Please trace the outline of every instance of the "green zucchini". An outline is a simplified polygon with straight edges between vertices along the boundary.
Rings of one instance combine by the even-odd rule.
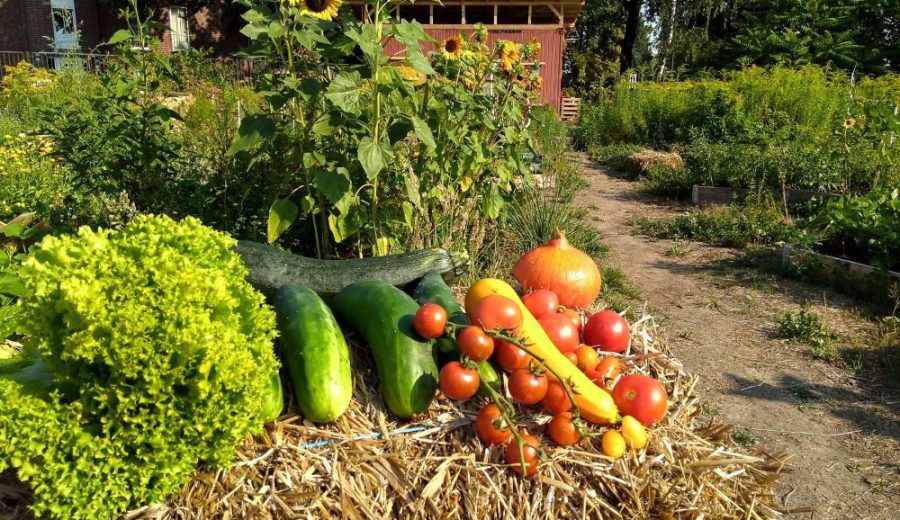
[[[435,270],[425,275],[414,290],[413,295],[418,304],[435,303],[442,306],[447,312],[449,321],[459,325],[469,325],[469,320],[450,288],[444,281],[440,273]],[[438,362],[441,367],[448,362],[459,360],[459,352],[454,338],[444,336],[436,340],[436,346]],[[481,385],[488,385],[497,391],[501,391],[502,385],[499,375],[489,361],[478,362],[476,369],[481,379]],[[483,388],[479,388],[478,394],[482,396],[490,395]]]
[[[279,372],[275,371],[269,382],[268,392],[263,403],[263,409],[262,416],[265,423],[268,423],[277,420],[280,416],[284,406],[283,397],[282,381]]]
[[[282,286],[298,283],[310,288],[321,295],[332,295],[352,283],[363,280],[377,280],[396,286],[408,284],[432,270],[444,272],[457,268],[466,263],[468,257],[462,253],[449,253],[442,249],[429,249],[388,256],[356,259],[328,260],[314,259],[293,254],[268,245],[250,241],[239,241],[235,249],[250,270],[247,281],[269,297]]]
[[[331,422],[338,418],[347,408],[352,397],[352,383],[347,343],[331,311],[314,291],[300,284],[291,284],[278,289],[274,299],[277,323],[280,334],[279,342],[282,362],[287,369],[298,407],[305,417],[314,422]]]
[[[350,329],[362,336],[368,344],[373,354],[382,397],[392,413],[401,418],[410,418],[427,410],[435,395],[438,385],[438,369],[433,356],[432,342],[423,342],[413,328],[412,319],[419,306],[411,297],[392,285],[382,282],[369,280],[355,283],[346,287],[336,294],[332,302],[332,307],[340,320]]]

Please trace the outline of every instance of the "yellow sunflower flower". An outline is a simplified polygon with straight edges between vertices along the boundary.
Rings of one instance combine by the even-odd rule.
[[[464,49],[464,45],[462,39],[458,36],[454,36],[449,38],[448,38],[441,43],[441,52],[444,57],[449,60],[453,60],[457,59],[461,56]]]
[[[843,124],[845,129],[849,129],[854,127],[856,125],[856,121],[853,117],[845,119],[844,124]]]
[[[487,40],[487,33],[488,35],[487,28],[480,22],[475,24],[474,29],[474,38],[476,42],[481,43],[485,43]]]
[[[524,46],[524,57],[529,58],[535,57],[539,55],[541,51],[541,43],[536,37],[532,37],[529,42],[529,43]]]
[[[507,41],[503,43],[500,56],[504,69],[508,72],[512,72],[515,67],[519,64],[521,56],[519,45],[513,42]]]
[[[328,21],[332,20],[338,13],[339,8],[340,8],[344,0],[283,0],[289,5],[299,7],[301,14],[305,14],[313,17]]]

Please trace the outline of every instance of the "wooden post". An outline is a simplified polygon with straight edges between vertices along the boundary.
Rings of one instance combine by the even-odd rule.
[[[528,18],[527,25],[532,25],[532,6],[530,3],[528,6]]]
[[[433,10],[434,4],[432,3],[430,4],[429,5],[429,24],[432,25],[434,24],[434,8]]]
[[[498,4],[494,2],[493,19],[493,23],[494,25],[498,25]]]

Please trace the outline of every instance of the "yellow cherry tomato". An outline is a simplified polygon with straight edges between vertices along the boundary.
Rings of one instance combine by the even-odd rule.
[[[637,420],[630,416],[623,416],[621,424],[622,435],[627,446],[632,449],[638,450],[643,448],[647,445],[648,437],[645,427]]]
[[[601,443],[602,449],[604,454],[615,459],[621,458],[626,449],[626,442],[624,437],[617,431],[613,429],[609,429],[602,435]]]

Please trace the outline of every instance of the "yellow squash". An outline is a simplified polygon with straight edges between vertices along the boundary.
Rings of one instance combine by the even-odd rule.
[[[485,297],[492,294],[499,294],[512,300],[521,308],[524,321],[518,335],[525,346],[536,355],[545,360],[545,364],[560,375],[562,379],[571,382],[575,402],[583,419],[599,424],[613,424],[618,422],[620,418],[617,408],[611,396],[605,391],[596,385],[557,349],[538,322],[529,312],[511,286],[499,279],[486,278],[479,281],[470,288],[465,297],[466,309],[472,309]]]

